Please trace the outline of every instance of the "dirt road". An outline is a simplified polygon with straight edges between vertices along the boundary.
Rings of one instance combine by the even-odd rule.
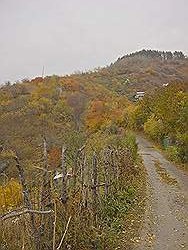
[[[188,250],[188,175],[179,169],[167,160],[165,158],[161,153],[154,148],[150,142],[142,137],[137,136],[137,141],[139,149],[139,152],[143,159],[143,162],[147,171],[148,176],[147,195],[148,195],[146,208],[145,219],[136,248],[138,250],[145,250],[149,249],[156,250],[175,250],[184,249]]]

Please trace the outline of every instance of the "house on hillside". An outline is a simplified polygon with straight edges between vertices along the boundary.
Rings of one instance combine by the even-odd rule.
[[[161,86],[166,87],[170,84],[169,83],[165,83]]]
[[[143,91],[137,91],[135,97],[134,95],[135,100],[139,100],[143,98],[145,94],[145,92]]]

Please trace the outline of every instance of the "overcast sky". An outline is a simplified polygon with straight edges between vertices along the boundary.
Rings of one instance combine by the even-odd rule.
[[[28,78],[41,75],[44,64],[46,75],[56,74],[61,75],[80,70],[85,70],[109,64],[114,61],[120,56],[141,49],[181,50],[188,55],[188,0],[0,0],[0,83],[9,80],[14,81],[19,79]]]

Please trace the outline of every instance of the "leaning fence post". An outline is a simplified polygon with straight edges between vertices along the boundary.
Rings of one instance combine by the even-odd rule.
[[[29,197],[29,193],[25,178],[24,170],[20,163],[18,158],[17,155],[14,158],[14,159],[16,162],[16,166],[18,170],[19,174],[19,176],[23,191],[24,204],[25,204],[28,210],[32,210],[32,205]],[[38,250],[40,250],[40,238],[37,229],[35,225],[34,214],[32,213],[30,213],[30,217],[32,232],[33,235],[35,240],[35,248]]]
[[[28,209],[32,209],[32,205],[29,198],[29,193],[26,182],[25,177],[24,170],[21,165],[17,156],[15,156],[16,166],[18,170],[19,174],[20,181],[22,186],[23,191],[22,191],[23,193],[24,203]]]

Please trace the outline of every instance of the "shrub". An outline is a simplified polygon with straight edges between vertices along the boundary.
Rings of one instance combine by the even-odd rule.
[[[166,148],[166,150],[168,157],[173,161],[178,162],[182,159],[180,159],[179,148],[176,146],[170,146]]]
[[[18,181],[11,179],[9,182],[4,185],[0,186],[0,212],[1,210],[5,211],[10,209],[16,207],[22,203],[22,188]]]
[[[144,124],[144,130],[152,139],[157,140],[161,140],[164,135],[164,128],[163,124],[161,120],[156,120],[154,116],[151,116]]]

